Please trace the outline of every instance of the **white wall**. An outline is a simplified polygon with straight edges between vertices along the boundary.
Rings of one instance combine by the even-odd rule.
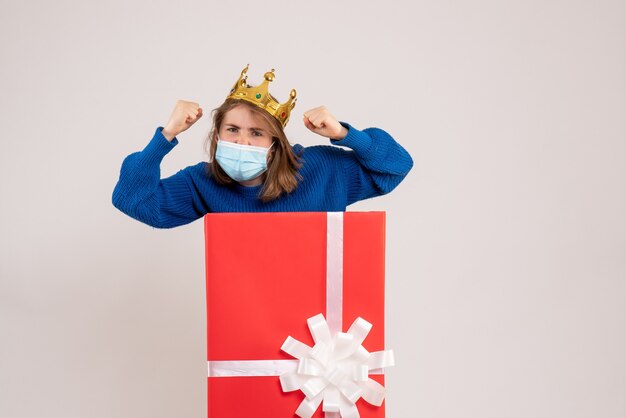
[[[414,171],[391,195],[353,205],[350,210],[387,210],[387,345],[396,351],[398,366],[388,372],[388,417],[511,417],[624,418],[626,409],[626,5],[623,1],[545,1],[332,2],[68,1],[3,2],[0,8],[0,162],[0,417],[17,417],[204,417],[206,408],[203,230],[201,221],[173,230],[155,230],[126,217],[111,205],[111,194],[124,156],[145,146],[157,126],[165,123],[176,99],[196,100],[208,110],[220,103],[246,63],[250,63],[251,82],[273,67],[277,70],[272,92],[282,100],[294,86],[300,95],[295,115],[322,104],[356,127],[378,126],[390,131],[414,156]],[[180,137],[181,143],[166,159],[161,170],[165,176],[205,158],[201,143],[210,126],[207,116]],[[287,130],[293,141],[308,145],[326,142],[305,130],[296,115]]]

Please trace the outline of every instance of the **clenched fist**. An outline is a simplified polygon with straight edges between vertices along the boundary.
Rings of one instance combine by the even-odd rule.
[[[303,121],[306,127],[310,130],[315,133],[333,140],[341,140],[347,135],[348,130],[340,124],[337,120],[328,110],[325,106],[320,106],[304,113]]]
[[[170,141],[176,136],[190,127],[203,116],[202,108],[201,108],[198,103],[182,100],[178,100],[170,117],[162,132],[165,138]]]

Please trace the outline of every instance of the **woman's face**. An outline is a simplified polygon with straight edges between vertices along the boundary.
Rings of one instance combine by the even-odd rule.
[[[249,145],[269,148],[272,143],[272,137],[270,127],[267,121],[261,116],[255,113],[246,106],[242,105],[238,105],[226,113],[223,120],[218,133],[220,139],[226,141],[244,145]]]

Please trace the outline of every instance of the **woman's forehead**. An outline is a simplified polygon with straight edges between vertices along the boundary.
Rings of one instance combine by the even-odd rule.
[[[269,129],[269,125],[265,119],[260,115],[249,109],[247,106],[240,105],[233,108],[226,113],[223,120],[223,124],[232,124],[245,129],[254,127],[264,129]]]

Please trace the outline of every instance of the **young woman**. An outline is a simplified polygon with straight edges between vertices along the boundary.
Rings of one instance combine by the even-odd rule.
[[[344,211],[351,203],[388,193],[398,185],[411,169],[413,162],[409,154],[387,132],[377,128],[359,130],[344,122],[340,122],[323,106],[304,112],[303,122],[309,130],[330,140],[331,145],[310,146],[290,145],[283,129],[295,104],[296,91],[292,90],[289,101],[280,105],[266,89],[274,77],[273,71],[265,74],[265,81],[255,88],[246,83],[247,66],[225,101],[213,111],[213,127],[207,139],[209,161],[190,166],[167,178],[160,179],[160,162],[178,143],[177,135],[191,127],[204,113],[196,102],[178,101],[165,127],[159,126],[150,142],[142,151],[131,154],[123,162],[118,182],[113,193],[113,205],[130,216],[153,227],[169,228],[189,223],[210,212],[279,212],[302,211]],[[334,145],[340,145],[351,149],[347,150]]]

